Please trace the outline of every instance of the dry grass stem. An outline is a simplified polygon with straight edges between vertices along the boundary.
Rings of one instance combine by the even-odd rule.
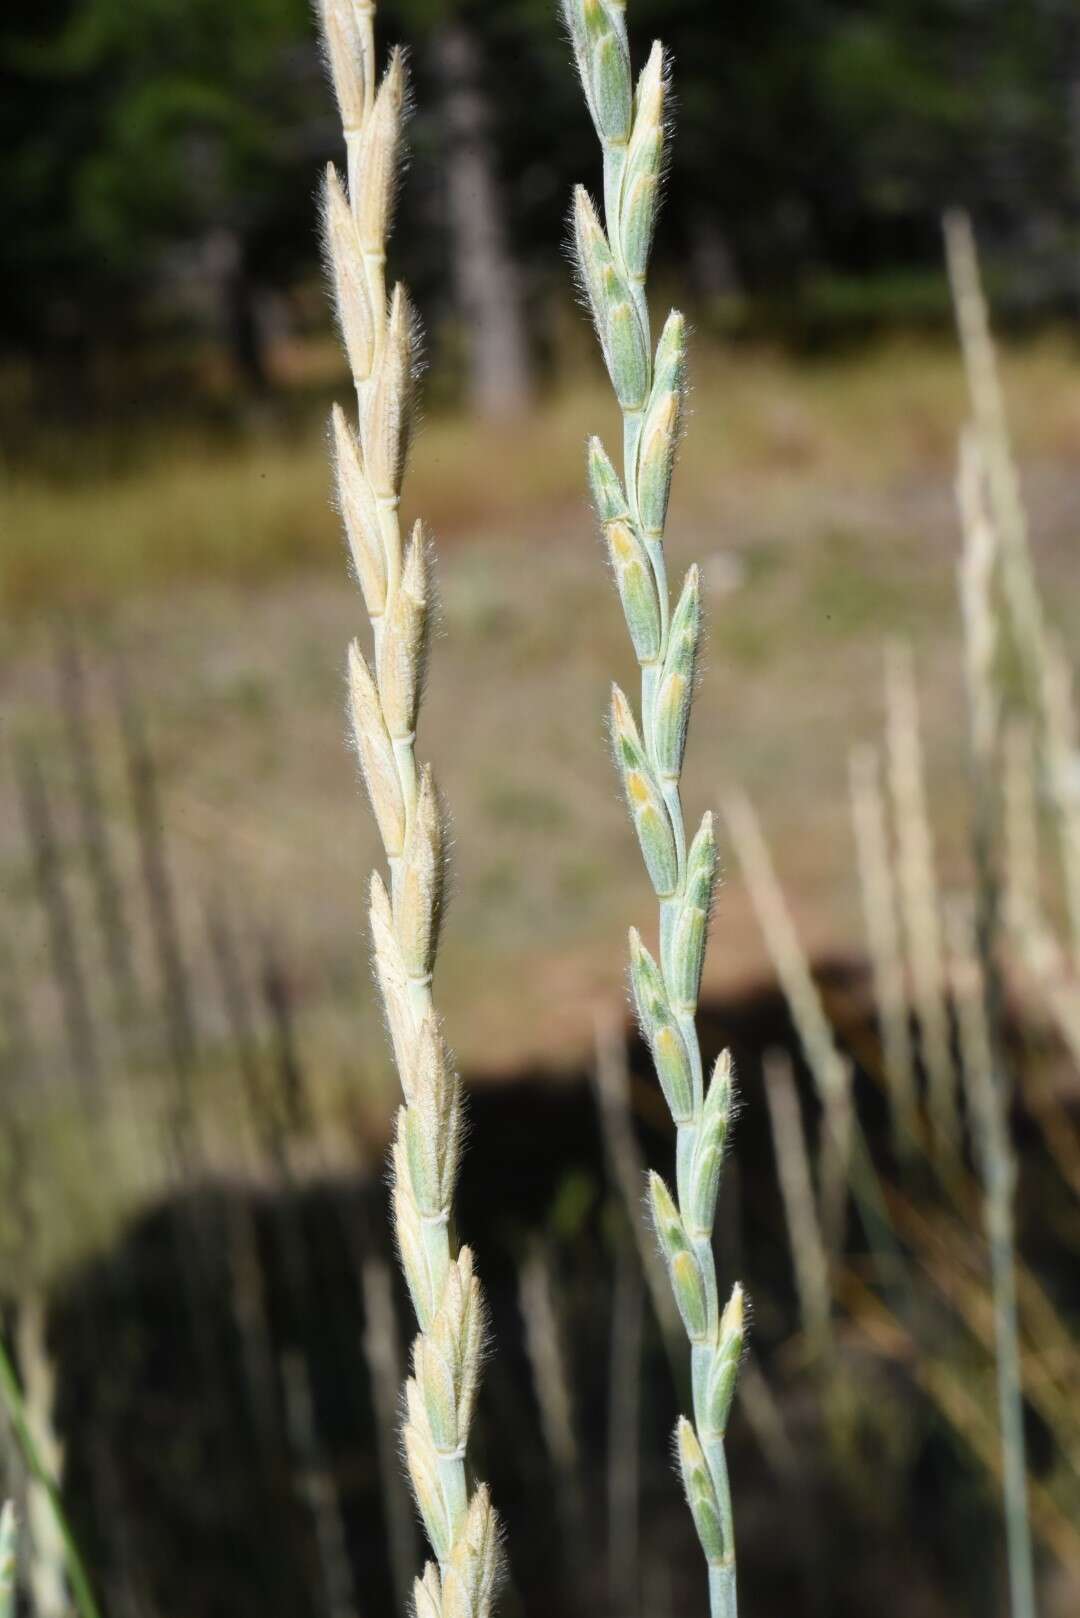
[[[1044,749],[1046,782],[1058,838],[1073,967],[1080,970],[1080,794],[1078,790],[1077,741],[1072,672],[1063,650],[1054,637],[1047,646],[1047,660],[1044,671]]]
[[[576,1487],[578,1452],[570,1388],[552,1288],[550,1265],[542,1242],[538,1240],[530,1248],[519,1269],[518,1278],[519,1301],[525,1332],[525,1341],[538,1402],[545,1442],[564,1484],[569,1482]]]
[[[0,1618],[14,1618],[17,1590],[17,1555],[19,1539],[19,1527],[14,1503],[6,1499],[0,1512]]]
[[[602,1133],[609,1167],[629,1222],[653,1307],[678,1387],[683,1380],[682,1333],[681,1321],[658,1247],[647,1225],[642,1194],[647,1171],[633,1127],[625,1033],[621,1014],[613,1007],[596,1015],[595,1026],[595,1054],[594,1071]]]
[[[1046,636],[1044,614],[1031,563],[1026,513],[1009,441],[1005,404],[980,276],[973,232],[969,218],[959,211],[948,214],[944,223],[947,262],[979,449],[984,466],[994,525],[1001,547],[1002,583],[1015,637],[1025,665],[1030,697],[1041,710],[1043,675],[1046,664]]]
[[[828,1258],[819,1223],[808,1150],[791,1062],[784,1053],[773,1051],[765,1059],[764,1080],[778,1174],[804,1330],[811,1347],[818,1355],[826,1350],[831,1334],[831,1295]]]
[[[850,1063],[839,1051],[808,961],[786,903],[756,812],[746,795],[737,792],[724,799],[723,812],[757,918],[792,1015],[802,1048],[813,1076],[824,1119],[820,1195],[822,1227],[828,1253],[835,1256],[842,1238],[851,1158],[853,1112],[851,1096],[852,1074]]]
[[[881,786],[880,757],[875,747],[863,746],[853,751],[850,763],[850,792],[860,886],[872,972],[874,995],[880,1021],[884,1072],[889,1096],[895,1149],[900,1157],[909,1157],[918,1146],[918,1092],[902,941],[898,917],[896,887],[889,845],[887,813]]]
[[[417,1538],[411,1506],[402,1480],[395,1416],[402,1379],[397,1315],[390,1268],[380,1255],[368,1252],[361,1259],[360,1272],[365,1318],[363,1348],[370,1376],[377,1456],[389,1539],[388,1552],[399,1613],[407,1611],[417,1552]]]
[[[612,1598],[618,1611],[632,1618],[638,1612],[640,1547],[639,1497],[644,1283],[639,1257],[631,1244],[620,1239],[616,1253],[610,1339],[607,1490],[608,1500],[608,1577]]]
[[[933,840],[927,803],[917,700],[910,648],[896,644],[890,647],[886,662],[886,702],[889,775],[898,855],[898,880],[909,977],[920,1030],[922,1055],[927,1077],[929,1108],[937,1148],[951,1158],[958,1152],[960,1127],[957,1094],[957,1076],[951,1050],[943,949],[934,862]]]
[[[1035,1618],[1035,1590],[1029,1512],[1016,1275],[1014,1214],[1017,1169],[1008,1124],[1005,1077],[995,1062],[986,1004],[987,990],[975,948],[973,924],[963,910],[955,910],[949,918],[954,996],[958,1015],[963,1073],[975,1128],[984,1193],[984,1214],[991,1259],[995,1353],[1002,1449],[1002,1467],[1012,1618]]]
[[[301,1352],[286,1352],[280,1361],[288,1428],[293,1448],[302,1468],[302,1493],[311,1512],[315,1530],[325,1607],[328,1618],[361,1618],[348,1550],[340,1492],[318,1431],[308,1366]]]

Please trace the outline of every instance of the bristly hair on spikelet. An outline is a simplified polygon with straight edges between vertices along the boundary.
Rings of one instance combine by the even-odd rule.
[[[371,629],[367,648],[354,639],[348,651],[348,700],[353,741],[387,860],[387,875],[372,873],[369,910],[374,971],[404,1098],[397,1115],[391,1169],[394,1234],[419,1327],[404,1395],[403,1451],[413,1493],[435,1556],[414,1584],[416,1618],[489,1618],[500,1576],[500,1531],[486,1485],[469,1488],[466,1449],[483,1355],[485,1308],[470,1249],[457,1247],[452,1234],[452,1207],[463,1134],[462,1087],[433,1004],[432,981],[446,892],[447,821],[431,767],[416,760],[416,733],[432,618],[431,541],[419,520],[406,539],[400,529],[399,502],[415,420],[421,332],[407,292],[399,283],[387,298],[384,260],[401,157],[407,90],[404,54],[395,48],[377,85],[372,0],[320,0],[323,41],[340,111],[347,153],[347,184],[331,164],[326,171],[322,203],[323,237],[336,316],[357,396],[355,421],[335,405],[330,426],[336,502]]]
[[[642,678],[639,711],[618,686],[613,687],[610,724],[614,755],[643,859],[660,906],[659,949],[653,955],[635,928],[630,934],[630,978],[636,1010],[677,1134],[676,1194],[653,1172],[648,1187],[653,1222],[691,1347],[693,1418],[679,1421],[675,1449],[687,1499],[708,1564],[711,1618],[734,1618],[736,1611],[735,1547],[724,1438],[745,1336],[744,1294],[737,1284],[725,1308],[719,1301],[712,1237],[724,1153],[733,1118],[734,1079],[729,1055],[721,1056],[706,1086],[696,1027],[696,1011],[717,875],[717,853],[711,813],[706,813],[691,841],[684,827],[679,787],[703,637],[699,568],[690,567],[673,608],[667,580],[664,537],[671,482],[686,409],[686,322],[672,310],[653,350],[645,283],[670,139],[670,62],[657,41],[634,86],[624,0],[562,0],[562,9],[587,103],[603,152],[603,213],[583,186],[575,188],[570,227],[577,276],[624,419],[623,464],[620,472],[597,437],[588,444],[588,471],[592,497]]]

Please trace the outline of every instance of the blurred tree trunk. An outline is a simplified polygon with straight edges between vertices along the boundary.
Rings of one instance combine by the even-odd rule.
[[[489,105],[482,85],[478,45],[471,27],[455,18],[436,29],[433,44],[434,63],[442,89],[446,137],[447,201],[454,274],[458,301],[465,327],[469,394],[472,406],[485,415],[504,417],[522,412],[530,400],[531,378],[520,275],[509,246],[495,164]]]
[[[738,297],[742,290],[734,256],[728,239],[714,215],[701,209],[691,211],[687,224],[689,229],[690,269],[695,291],[706,300]]]
[[[212,233],[207,246],[207,259],[210,275],[216,284],[222,332],[238,385],[249,395],[260,397],[268,391],[268,376],[257,289],[249,273],[247,248],[241,234],[233,228],[220,228]]]

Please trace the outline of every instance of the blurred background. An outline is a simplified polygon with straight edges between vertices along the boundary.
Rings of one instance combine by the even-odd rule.
[[[0,1290],[30,1408],[105,1609],[119,1618],[398,1613],[419,1546],[397,1470],[396,1391],[412,1325],[388,1243],[384,1157],[397,1088],[370,983],[364,893],[377,845],[344,742],[344,647],[363,619],[330,502],[325,422],[349,381],[327,311],[315,187],[341,141],[307,0],[9,0],[0,25]],[[942,211],[966,208],[978,234],[1042,600],[1066,653],[1080,635],[1076,556],[1080,436],[1080,17],[1070,0],[631,0],[633,37],[661,35],[674,54],[677,134],[650,284],[657,311],[676,300],[694,324],[691,413],[667,530],[674,567],[703,563],[710,634],[685,778],[688,809],[754,802],[845,1071],[883,1225],[840,1198],[815,1254],[798,1254],[800,1151],[825,1195],[820,1063],[757,918],[753,822],[734,810],[704,990],[706,1055],[733,1045],[743,1105],[720,1218],[721,1276],[742,1276],[754,1298],[754,1337],[731,1439],[746,1611],[914,1618],[1007,1611],[993,1317],[977,1128],[940,1153],[920,1123],[915,1154],[895,1132],[896,1078],[963,1077],[971,967],[948,919],[984,893],[956,576],[963,535],[954,497],[958,433],[970,413],[943,254]],[[460,1217],[491,1297],[495,1343],[478,1420],[478,1462],[507,1521],[512,1581],[505,1613],[665,1618],[702,1611],[699,1556],[668,1458],[685,1353],[642,1249],[634,1153],[666,1163],[672,1140],[624,999],[624,932],[654,907],[610,768],[603,718],[611,678],[630,679],[633,659],[583,492],[586,434],[616,437],[616,414],[563,250],[571,184],[598,184],[596,145],[552,0],[383,0],[378,37],[408,44],[416,105],[390,265],[413,289],[427,333],[426,411],[403,502],[437,537],[441,601],[422,735],[454,816],[453,901],[440,960],[439,1003],[473,1097]],[[1004,679],[1041,856],[1001,876],[1028,897],[991,951],[1016,1169],[1030,1504],[1042,1612],[1066,1615],[1080,1603],[1080,1087],[1080,984],[1068,897],[1080,826],[1068,680],[1048,722],[1007,646]],[[54,1531],[9,1441],[6,1487],[29,1495],[28,1598],[43,1618],[70,1610]],[[881,883],[895,901],[903,1008],[882,1004]]]

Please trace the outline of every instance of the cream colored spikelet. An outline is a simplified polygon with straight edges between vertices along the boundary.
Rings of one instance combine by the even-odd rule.
[[[330,423],[336,495],[371,630],[369,648],[354,640],[348,652],[348,702],[356,752],[387,860],[388,875],[372,874],[369,911],[375,972],[403,1094],[392,1153],[394,1225],[398,1251],[419,1325],[406,1387],[403,1445],[410,1482],[435,1557],[415,1583],[412,1602],[418,1618],[487,1618],[499,1576],[499,1528],[486,1487],[469,1483],[466,1451],[482,1356],[485,1312],[471,1253],[453,1242],[451,1217],[462,1131],[461,1087],[432,1000],[432,978],[442,913],[445,859],[444,814],[431,768],[416,759],[416,728],[426,663],[430,605],[428,540],[419,522],[404,541],[398,506],[414,422],[418,326],[405,288],[385,289],[386,243],[399,164],[405,93],[404,57],[396,49],[376,86],[373,6],[361,0],[321,0],[323,38],[342,121],[348,158],[347,185],[331,165],[324,187],[324,237],[338,322],[356,390],[356,425],[336,406]]]

